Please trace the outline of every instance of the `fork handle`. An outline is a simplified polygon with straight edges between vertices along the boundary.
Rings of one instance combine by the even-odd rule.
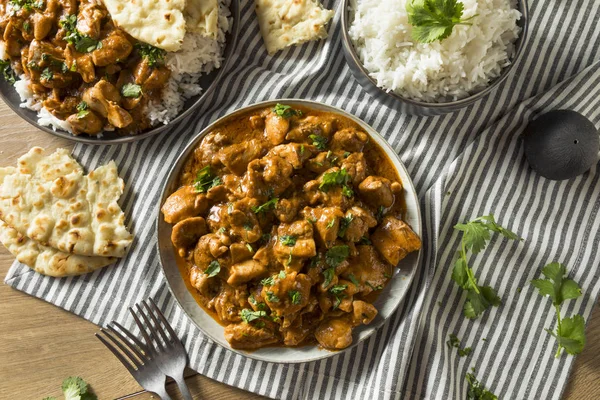
[[[161,400],[172,400],[172,399],[168,394],[165,388],[163,387],[158,390],[153,392],[155,393],[159,396]]]
[[[185,400],[193,400],[191,393],[185,381],[183,374],[182,374],[178,377],[173,377],[177,384],[184,399]]]

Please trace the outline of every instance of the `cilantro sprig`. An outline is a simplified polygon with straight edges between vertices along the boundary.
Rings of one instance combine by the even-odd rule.
[[[477,15],[463,19],[464,4],[455,0],[409,0],[406,4],[406,9],[408,16],[408,21],[412,26],[412,38],[416,41],[423,43],[430,43],[438,40],[442,40],[450,36],[455,25],[470,25],[469,21]]]
[[[550,297],[556,310],[557,318],[557,325],[556,332],[546,329],[549,334],[555,337],[558,342],[558,347],[555,357],[559,358],[563,347],[568,354],[575,355],[581,353],[586,343],[585,330],[585,321],[583,317],[579,315],[569,318],[561,318],[560,307],[566,300],[575,299],[581,296],[581,289],[575,281],[566,277],[566,267],[556,261],[545,266],[542,270],[542,272],[546,279],[534,279],[530,283],[539,290],[540,295]]]
[[[497,224],[492,213],[488,216],[479,217],[465,224],[457,224],[454,228],[462,232],[461,248],[459,252],[459,257],[454,266],[452,274],[452,278],[462,289],[467,291],[467,299],[463,308],[463,312],[466,318],[475,319],[491,306],[500,306],[501,300],[491,286],[479,286],[473,271],[468,264],[468,259],[467,255],[469,251],[473,254],[477,254],[483,250],[491,238],[491,233],[495,232],[500,234],[509,239],[515,240],[519,238],[516,234],[504,228]]]

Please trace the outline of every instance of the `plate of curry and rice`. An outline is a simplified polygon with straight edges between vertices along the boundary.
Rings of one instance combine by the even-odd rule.
[[[128,142],[156,134],[190,114],[214,88],[215,82],[224,70],[235,48],[239,15],[238,2],[229,0],[185,1],[149,0],[134,3],[111,0],[9,0],[0,4],[0,29],[3,34],[0,43],[0,69],[4,78],[0,80],[0,93],[7,104],[24,119],[46,132],[72,140],[95,144]]]
[[[307,362],[329,357],[351,348],[369,337],[390,318],[406,296],[419,265],[422,230],[418,199],[410,178],[396,153],[379,133],[357,118],[336,107],[306,100],[280,100],[260,103],[240,109],[214,122],[193,139],[174,164],[162,192],[157,218],[158,248],[161,262],[170,290],[184,311],[202,332],[223,347],[258,360],[286,363]]]

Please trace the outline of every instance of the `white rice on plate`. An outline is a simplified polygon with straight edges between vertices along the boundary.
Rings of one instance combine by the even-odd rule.
[[[162,123],[166,124],[176,117],[183,109],[185,101],[192,97],[201,93],[202,89],[198,82],[201,76],[205,75],[221,67],[226,33],[230,31],[232,21],[229,6],[232,0],[219,0],[219,12],[218,31],[216,39],[204,37],[200,34],[191,32],[186,33],[181,50],[167,53],[166,58],[166,64],[171,72],[169,80],[162,92],[160,100],[148,104],[145,111],[153,127]],[[38,112],[38,123],[43,126],[48,126],[52,128],[73,132],[69,123],[54,116],[37,102],[32,92],[29,88],[30,81],[22,74],[14,86],[22,101],[21,106]],[[0,59],[5,59],[4,42],[0,40]]]
[[[448,39],[427,44],[416,42],[411,37],[412,27],[408,22],[406,7],[407,0],[351,0],[354,16],[349,33],[359,58],[377,85],[404,97],[427,102],[443,102],[456,100],[467,97],[487,87],[509,65],[514,54],[514,43],[519,36],[521,30],[517,23],[522,14],[516,9],[516,0],[460,0],[464,5],[463,19],[476,16],[470,21],[471,25],[456,25]]]

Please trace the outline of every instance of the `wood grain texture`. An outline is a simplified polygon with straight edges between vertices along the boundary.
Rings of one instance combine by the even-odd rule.
[[[17,291],[4,284],[0,284],[0,399],[40,399],[50,395],[62,398],[60,388],[62,380],[71,375],[81,376],[91,385],[100,399],[126,398],[136,400],[143,400],[157,398],[143,390],[111,353],[93,335],[99,328],[87,321],[50,304]],[[18,157],[34,146],[52,149],[59,147],[72,148],[70,142],[45,134],[22,120],[0,101],[0,166],[13,165]],[[567,400],[594,400],[600,398],[600,313],[596,310],[587,329],[588,342],[585,351],[576,361],[565,396]],[[191,372],[187,380],[195,399],[216,399],[223,400],[246,399],[257,400],[261,397],[227,386]],[[4,278],[14,258],[2,247],[0,251],[0,279]],[[181,399],[175,384],[168,384],[168,390],[174,399]]]

